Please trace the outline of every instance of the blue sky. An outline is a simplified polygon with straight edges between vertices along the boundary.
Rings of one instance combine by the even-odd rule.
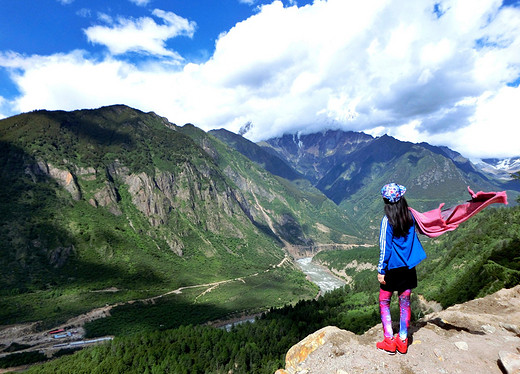
[[[254,126],[245,136],[255,141],[285,133],[312,132],[328,128],[361,131],[378,136],[386,133],[402,140],[448,146],[469,158],[520,156],[520,0],[374,0],[362,2],[347,0],[110,0],[5,0],[0,3],[0,118],[37,109],[72,110],[115,104],[125,104],[144,111],[153,111],[180,125],[190,122],[205,130],[223,127],[236,132],[250,120]]]

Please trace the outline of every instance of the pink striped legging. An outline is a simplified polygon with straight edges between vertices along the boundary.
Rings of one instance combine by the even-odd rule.
[[[398,292],[400,313],[400,324],[399,337],[403,340],[407,339],[409,323],[410,325],[411,313],[410,300],[411,290],[409,289],[399,293]],[[393,334],[390,306],[391,299],[393,292],[387,291],[380,289],[379,298],[380,311],[384,334],[385,337],[392,338]]]

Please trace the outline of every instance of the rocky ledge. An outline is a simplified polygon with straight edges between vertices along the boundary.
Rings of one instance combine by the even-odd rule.
[[[445,310],[428,315],[413,324],[410,329],[408,354],[389,355],[376,349],[376,342],[382,339],[382,329],[379,325],[374,327],[361,336],[332,326],[325,327],[309,336],[291,348],[286,356],[286,368],[277,370],[276,374],[306,374],[325,373],[329,374],[380,373],[474,373],[493,373],[520,374],[520,286],[501,290],[494,294],[451,307]]]

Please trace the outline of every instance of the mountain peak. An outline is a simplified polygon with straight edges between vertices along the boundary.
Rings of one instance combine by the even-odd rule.
[[[375,139],[371,136],[360,132],[356,132],[339,130],[329,130],[321,132],[308,134],[286,134],[281,137],[269,139],[264,142],[259,143],[262,147],[281,158],[287,161],[288,164],[308,179],[313,183],[318,182],[327,172],[330,168],[339,163],[342,163],[342,159],[347,155],[362,148]]]

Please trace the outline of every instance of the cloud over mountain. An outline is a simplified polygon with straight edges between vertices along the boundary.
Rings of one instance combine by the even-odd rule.
[[[90,43],[105,45],[111,53],[101,56],[84,50],[45,56],[29,56],[0,52],[0,66],[8,67],[21,95],[9,104],[13,111],[27,111],[37,108],[69,110],[118,103],[123,103],[145,110],[152,110],[179,124],[190,122],[206,130],[224,127],[236,133],[249,120],[254,126],[247,136],[254,141],[293,132],[314,132],[324,128],[364,131],[372,135],[389,134],[403,140],[447,145],[468,157],[516,156],[518,149],[520,107],[516,104],[520,96],[520,7],[502,5],[501,0],[461,1],[420,1],[382,0],[367,2],[329,0],[298,7],[285,5],[280,1],[258,6],[258,12],[219,35],[210,59],[190,62],[175,46],[179,36],[194,36],[201,23],[164,10],[153,10],[153,17],[119,18],[112,24],[91,26],[84,29]],[[149,58],[131,59],[135,53]]]

